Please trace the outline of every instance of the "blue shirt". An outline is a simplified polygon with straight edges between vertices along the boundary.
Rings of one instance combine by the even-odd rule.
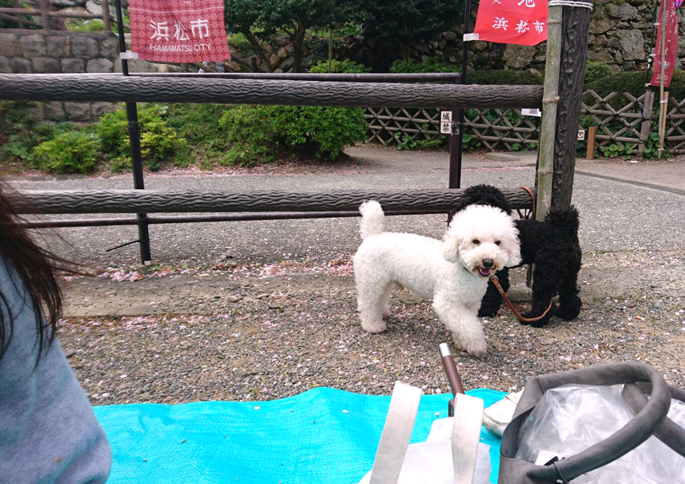
[[[41,356],[40,363],[35,366],[38,351],[35,313],[21,282],[0,257],[0,291],[7,301],[9,308],[0,302],[7,339],[9,332],[10,313],[13,317],[13,330],[8,349],[0,361],[0,483],[17,484],[46,484],[50,483],[87,484],[105,483],[111,467],[111,451],[104,432],[95,417],[89,401],[79,384],[57,340]]]

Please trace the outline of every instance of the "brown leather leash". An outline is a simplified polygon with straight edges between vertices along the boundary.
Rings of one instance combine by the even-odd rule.
[[[497,276],[493,276],[492,281],[500,293],[504,300],[507,306],[518,319],[525,322],[536,322],[540,320],[546,316],[551,309],[553,305],[553,301],[551,299],[549,305],[543,314],[538,317],[534,318],[526,318],[521,315],[511,302],[507,296],[500,283]]]
[[[535,219],[536,209],[536,202],[535,195],[532,190],[527,187],[522,186],[518,188],[520,188],[526,191],[530,195],[532,202],[532,208],[531,213],[529,218],[534,219]],[[521,219],[527,218],[523,215],[520,210],[517,209],[518,214]]]

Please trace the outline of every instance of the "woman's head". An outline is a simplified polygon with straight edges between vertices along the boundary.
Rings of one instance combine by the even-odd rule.
[[[0,256],[9,270],[14,271],[12,279],[20,294],[26,294],[27,303],[32,304],[35,314],[35,325],[37,332],[38,356],[54,342],[56,324],[62,308],[62,295],[54,273],[64,261],[34,242],[19,218],[12,208],[9,195],[10,188],[0,180]],[[0,355],[1,360],[10,345],[15,323],[16,314],[11,313],[7,295],[0,292]]]

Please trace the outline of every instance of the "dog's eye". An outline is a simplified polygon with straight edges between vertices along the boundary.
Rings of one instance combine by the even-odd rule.
[[[480,244],[480,241],[477,239],[475,239],[471,242],[476,245]]]
[[[499,240],[495,242],[495,245],[499,246],[501,243]]]

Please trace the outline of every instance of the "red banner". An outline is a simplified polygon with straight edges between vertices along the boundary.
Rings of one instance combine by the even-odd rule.
[[[531,46],[547,40],[547,21],[548,15],[547,0],[480,0],[479,8],[474,33],[478,35],[478,40],[509,44],[526,45]]]
[[[151,61],[178,63],[209,61],[221,61],[230,59],[224,22],[224,0],[129,0],[129,11],[131,22],[132,51],[138,54],[139,58]]]
[[[672,0],[661,0],[666,2],[666,26],[664,74],[664,83],[665,87],[669,87],[674,71],[678,46],[678,16],[676,6]],[[657,33],[657,40],[655,46],[655,58],[653,75],[649,85],[660,86],[661,76],[662,57],[661,53],[662,39],[663,34],[662,29],[663,7],[660,6]]]

